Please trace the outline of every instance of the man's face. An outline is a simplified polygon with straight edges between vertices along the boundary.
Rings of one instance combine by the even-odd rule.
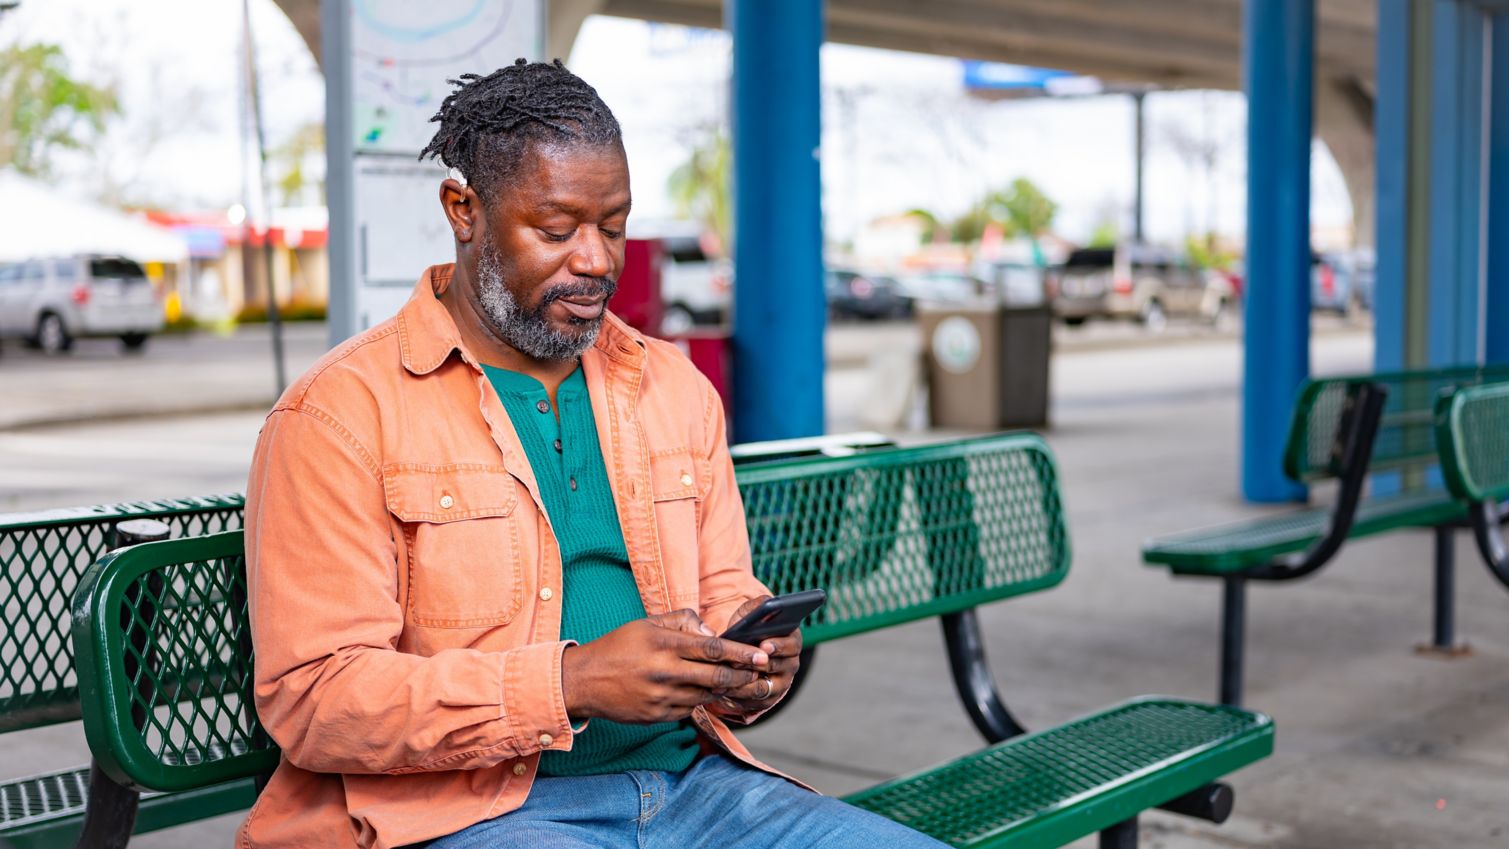
[[[594,343],[623,265],[625,224],[631,202],[627,162],[619,147],[545,147],[533,146],[508,185],[501,187],[485,212],[486,222],[478,249],[474,295],[493,330],[505,343],[532,359],[550,361],[573,360]]]

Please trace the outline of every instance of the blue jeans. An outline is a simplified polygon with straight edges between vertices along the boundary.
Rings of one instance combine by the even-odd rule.
[[[945,844],[879,816],[826,797],[718,755],[705,756],[684,773],[637,771],[598,776],[537,778],[522,808],[428,843],[429,849],[502,849],[509,846],[537,849],[688,849],[693,846],[726,849],[943,849]]]

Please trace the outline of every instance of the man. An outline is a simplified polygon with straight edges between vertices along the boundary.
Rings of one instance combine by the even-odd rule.
[[[435,116],[441,126],[426,151],[453,169],[440,188],[441,207],[456,237],[456,263],[428,269],[399,315],[329,352],[277,403],[260,436],[248,488],[247,543],[259,718],[283,749],[284,758],[241,829],[238,843],[248,847],[651,847],[938,846],[921,835],[798,786],[752,758],[726,726],[756,718],[785,694],[797,669],[800,633],[747,646],[714,637],[767,595],[753,576],[720,399],[674,346],[641,336],[605,311],[622,265],[631,187],[618,123],[593,89],[562,66],[519,62],[485,77],[466,75]]]

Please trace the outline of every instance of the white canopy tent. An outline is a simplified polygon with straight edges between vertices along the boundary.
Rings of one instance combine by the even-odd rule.
[[[179,234],[135,216],[89,201],[70,197],[43,183],[6,169],[0,169],[0,262],[83,253],[117,254],[142,262],[184,262],[188,256],[187,242]]]

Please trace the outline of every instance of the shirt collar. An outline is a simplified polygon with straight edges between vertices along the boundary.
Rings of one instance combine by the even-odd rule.
[[[402,363],[407,370],[416,375],[428,374],[444,363],[453,352],[459,351],[465,360],[475,365],[476,360],[462,345],[459,332],[449,312],[437,297],[451,284],[454,262],[430,266],[420,277],[410,298],[400,310],[397,321]],[[644,336],[610,312],[606,312],[597,340],[583,357],[602,357],[635,367],[642,365],[647,344]]]

